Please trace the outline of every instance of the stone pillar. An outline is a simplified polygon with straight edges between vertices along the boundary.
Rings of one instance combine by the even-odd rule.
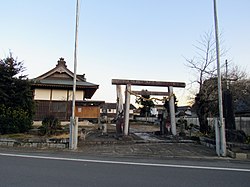
[[[117,112],[121,112],[123,109],[123,101],[122,94],[121,85],[116,85],[117,97]]]
[[[169,98],[170,96],[169,101],[170,116],[171,128],[172,133],[175,137],[176,133],[176,129],[175,114],[175,106],[174,102],[173,87],[171,86],[167,87],[169,88]]]
[[[116,85],[117,97],[116,115],[116,120],[117,118],[116,125],[116,133],[118,134],[122,134],[122,124],[124,124],[123,117],[123,99],[122,94],[121,85]]]
[[[130,98],[131,86],[132,85],[128,84],[126,86],[126,91],[125,96],[126,94],[125,103],[125,109],[124,113],[125,112],[124,116],[125,120],[124,125],[124,134],[126,137],[129,133],[129,118],[130,102]]]

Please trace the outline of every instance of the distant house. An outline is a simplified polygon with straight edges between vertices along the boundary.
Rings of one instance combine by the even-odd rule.
[[[108,119],[111,120],[115,118],[116,116],[116,103],[105,103],[101,105],[101,111],[100,109],[101,116],[107,116]],[[130,104],[129,117],[131,119],[133,119],[134,115],[134,112],[132,112],[136,109],[134,105]],[[123,106],[124,108],[126,107],[124,106]]]
[[[66,63],[63,58],[60,58],[57,63],[56,67],[41,75],[31,80],[35,103],[36,103],[34,120],[38,121],[42,120],[45,116],[52,115],[56,116],[61,120],[69,121],[72,111],[72,101],[73,85],[73,81],[74,73],[70,71],[67,67]],[[96,103],[86,102],[85,99],[91,99],[91,98],[99,87],[100,86],[86,81],[85,74],[81,75],[76,75],[76,92],[75,96],[76,100],[75,114],[80,118],[98,118],[100,115],[100,106],[99,108],[100,103]],[[85,110],[82,109],[85,107]]]
[[[183,116],[190,116],[194,113],[191,111],[191,107],[189,106],[177,106],[175,113],[176,117]],[[162,114],[163,111],[164,113],[166,109],[165,108],[163,104],[161,105],[155,105],[154,108],[157,112],[158,114]]]
[[[191,116],[192,115],[191,108],[190,106],[179,106],[177,107],[176,116],[180,117],[178,116]]]

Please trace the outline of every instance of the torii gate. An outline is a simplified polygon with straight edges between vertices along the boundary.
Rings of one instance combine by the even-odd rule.
[[[170,97],[169,100],[170,116],[171,126],[171,130],[173,135],[176,135],[175,113],[174,101],[173,92],[173,87],[185,88],[185,83],[183,82],[175,82],[155,81],[135,80],[114,79],[112,79],[112,85],[116,85],[117,91],[117,112],[121,112],[120,111],[122,107],[121,92],[121,85],[126,85],[125,97],[124,124],[124,135],[128,135],[129,129],[129,115],[130,101],[131,89],[131,85],[140,86],[149,86],[164,87],[168,87],[168,92],[147,92],[153,95],[167,95]],[[137,94],[142,94],[139,92],[137,92]]]

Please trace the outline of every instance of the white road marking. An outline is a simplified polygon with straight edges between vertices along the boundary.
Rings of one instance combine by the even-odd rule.
[[[41,159],[54,160],[69,161],[82,162],[98,163],[113,164],[129,165],[146,166],[163,167],[182,168],[195,169],[214,170],[231,171],[250,172],[250,169],[234,168],[215,167],[198,166],[186,165],[181,165],[163,164],[150,163],[134,162],[111,161],[105,160],[100,160],[82,159],[71,158],[55,157],[38,156],[30,155],[16,154],[0,153],[0,156],[2,156],[16,157],[27,158]]]

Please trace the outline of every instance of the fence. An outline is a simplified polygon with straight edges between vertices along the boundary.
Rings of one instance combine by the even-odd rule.
[[[187,121],[188,126],[190,124],[198,125],[199,127],[199,119],[197,118],[190,118],[189,117],[185,118]],[[179,119],[181,118],[176,118],[176,123]]]
[[[236,130],[242,130],[248,135],[250,135],[250,117],[235,117],[235,120]],[[199,127],[199,122],[198,118],[191,118],[187,117],[186,119],[188,124],[189,124],[193,123],[191,124],[198,125]],[[211,126],[213,129],[214,123],[215,118],[208,118],[208,122],[209,126]],[[180,118],[176,118],[176,122],[178,119]]]
[[[243,130],[249,137],[250,135],[250,117],[235,117],[235,120],[236,130]],[[135,119],[139,121],[155,122],[158,119],[155,117],[147,117],[149,118],[143,117],[136,117]],[[186,117],[187,123],[188,125],[192,123],[192,124],[200,126],[199,125],[199,120],[198,118],[194,118]],[[213,130],[214,128],[215,118],[207,118],[208,120],[208,124]],[[176,123],[179,119],[181,118],[176,118]]]
[[[235,122],[237,131],[238,130],[242,130],[248,135],[250,135],[250,117],[235,117]]]

